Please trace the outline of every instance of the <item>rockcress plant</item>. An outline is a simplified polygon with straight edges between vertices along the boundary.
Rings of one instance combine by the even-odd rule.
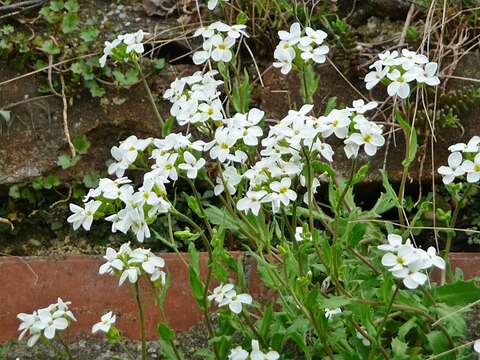
[[[210,70],[175,79],[162,96],[171,103],[170,114],[181,129],[174,132],[166,130],[163,138],[139,139],[132,135],[110,150],[114,160],[108,168],[111,178],[102,179],[84,198],[84,208],[71,204],[72,215],[67,219],[75,228],[90,230],[93,220],[103,219],[111,223],[112,232],[132,233],[140,244],[150,238],[157,221],[165,221],[169,227],[169,239],[162,239],[178,253],[171,218],[186,229],[181,234],[188,237],[190,262],[186,263],[193,296],[204,315],[209,337],[209,348],[199,350],[198,357],[206,359],[256,360],[337,358],[436,359],[449,354],[468,355],[472,342],[464,343],[466,328],[463,312],[472,306],[463,295],[480,299],[480,293],[473,283],[452,277],[448,261],[448,250],[443,257],[437,256],[438,248],[430,247],[425,251],[415,243],[415,232],[407,225],[397,228],[393,222],[379,220],[383,213],[396,208],[403,220],[409,225],[402,191],[397,195],[383,172],[385,190],[372,209],[363,209],[355,201],[353,188],[367,176],[368,164],[361,166],[385,144],[384,127],[371,119],[378,105],[376,101],[355,100],[351,106],[331,106],[323,112],[308,103],[291,110],[281,120],[267,121],[265,112],[253,106],[233,113],[225,99],[234,99],[235,89],[228,87],[225,81],[243,72],[230,72],[236,66],[234,46],[248,36],[244,26],[216,22],[196,30],[195,36],[203,37],[202,49],[192,54],[195,64],[207,63]],[[365,78],[367,90],[384,82],[389,95],[395,98],[393,104],[397,120],[405,132],[408,147],[403,165],[406,172],[416,149],[414,120],[401,111],[414,94],[410,84],[416,80],[416,89],[438,85],[437,65],[423,55],[405,49],[381,54]],[[133,286],[138,307],[142,340],[142,359],[146,359],[144,316],[138,283],[142,278],[152,286],[163,315],[163,303],[169,284],[165,261],[145,248],[132,249],[127,242],[117,251],[108,247],[99,273],[118,277],[120,286],[128,283]],[[288,31],[279,32],[280,42],[276,49],[274,66],[286,75],[293,67],[301,75],[314,76],[312,63],[325,63],[329,48],[324,43],[327,33],[294,23]],[[74,318],[68,308],[58,306],[47,310],[30,314],[19,314],[21,337],[28,333],[30,347],[40,338],[50,340]],[[469,143],[452,146],[448,165],[438,169],[446,184],[467,174],[467,181],[472,184],[480,179],[477,167],[480,139],[474,138]],[[275,293],[268,301],[257,302],[249,293],[241,260],[236,262],[223,245],[227,231],[254,258],[263,284]],[[140,31],[132,38],[125,35],[105,48],[105,62],[118,46],[125,47],[125,55],[144,52],[140,44],[145,33]],[[184,359],[174,341],[175,333],[163,322],[158,329],[163,355],[169,359]],[[92,328],[93,333],[104,332],[112,342],[120,339],[113,312],[108,312]],[[192,194],[185,194],[191,215],[182,212],[173,195],[177,182],[190,186]],[[206,280],[200,277],[196,238],[209,253]],[[342,156],[351,161],[349,178],[343,178],[333,167]],[[433,266],[449,274],[449,283],[436,284],[429,281]],[[200,195],[206,188],[214,193],[222,207],[204,205]],[[315,195],[321,186],[328,190],[328,204],[320,203]],[[306,86],[303,98],[313,98],[315,88]],[[141,171],[144,178],[137,182],[129,175]],[[209,311],[217,311],[217,322],[213,324]],[[218,2],[210,0],[209,7],[214,8]],[[422,210],[411,219],[413,225]],[[430,205],[426,200],[419,208]]]

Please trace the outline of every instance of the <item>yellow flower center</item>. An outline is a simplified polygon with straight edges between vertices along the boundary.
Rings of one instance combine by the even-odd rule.
[[[372,136],[369,134],[368,134],[364,136],[363,139],[365,143],[369,143],[372,139]]]

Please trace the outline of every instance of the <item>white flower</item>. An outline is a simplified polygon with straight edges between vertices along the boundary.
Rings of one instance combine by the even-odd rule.
[[[248,356],[249,358],[249,353],[240,346],[235,347],[237,348],[232,349],[229,355],[228,356],[228,360],[247,360]]]
[[[368,347],[369,346],[371,345],[370,341],[359,332],[357,332],[356,337],[360,340],[361,340],[363,345]]]
[[[317,45],[320,45],[327,38],[327,34],[324,31],[320,30],[315,30],[310,27],[306,27],[305,30],[306,36],[302,37],[299,41],[301,46],[308,46],[313,43]]]
[[[405,79],[406,74],[402,75],[399,71],[395,69],[390,73],[387,74],[387,76],[392,82],[388,85],[387,90],[388,95],[391,96],[398,95],[400,98],[405,99],[410,95],[410,87],[406,78]]]
[[[371,89],[379,83],[386,76],[389,71],[389,67],[383,67],[381,63],[380,62],[376,62],[373,66],[375,70],[374,70],[370,72],[365,76],[364,80],[366,83],[366,89],[369,90]]]
[[[306,240],[311,240],[311,234],[308,233],[304,231],[304,227],[300,226],[298,227],[296,227],[295,234],[295,239],[298,243],[299,242]]]
[[[260,349],[258,340],[252,340],[252,350],[250,354],[250,356],[251,360],[278,360],[280,357],[279,353],[275,351],[270,351],[267,353],[263,353]]]
[[[231,148],[234,146],[237,140],[238,136],[230,132],[226,129],[218,128],[215,134],[215,139],[213,143],[213,147],[210,150],[209,154],[212,159],[218,159],[221,163],[226,162],[227,158],[231,158],[230,155]]]
[[[67,218],[68,222],[73,224],[74,231],[82,226],[86,231],[90,230],[93,220],[95,214],[98,209],[102,204],[102,202],[92,200],[85,204],[85,208],[81,208],[80,206],[73,204],[69,204],[70,210],[74,213]]]
[[[38,322],[35,323],[34,327],[37,329],[42,330],[45,337],[50,340],[54,338],[57,330],[65,330],[68,326],[68,320],[63,317],[59,317],[52,313],[49,308],[46,308],[38,310]]]
[[[123,270],[124,266],[124,264],[119,258],[122,254],[123,253],[118,253],[112,248],[108,247],[106,250],[106,253],[104,257],[107,261],[107,262],[101,265],[99,269],[99,274],[110,274],[114,272],[115,270],[119,271]]]
[[[398,57],[399,55],[398,51],[389,52],[388,50],[383,53],[381,53],[378,55],[380,63],[387,66],[393,66],[401,64],[402,60],[402,59]]]
[[[417,53],[413,51],[409,51],[408,49],[402,49],[402,57],[400,57],[402,66],[405,70],[409,70],[413,68],[415,65],[419,64],[424,64],[428,63],[428,59],[425,55],[421,54],[417,54]]]
[[[433,265],[434,266],[442,270],[445,269],[446,263],[445,265],[445,260],[441,257],[437,255],[436,250],[433,246],[430,246],[427,250],[426,255],[429,261],[429,267]]]
[[[238,174],[237,169],[233,166],[228,166],[223,172],[223,180],[221,177],[217,177],[217,184],[214,188],[214,192],[216,196],[220,195],[224,191],[226,186],[229,193],[232,195],[236,193],[236,186],[242,181],[242,176]]]
[[[333,109],[327,116],[323,121],[321,126],[322,132],[322,137],[328,137],[332,134],[335,134],[336,138],[343,139],[348,135],[348,131],[351,121],[349,117],[351,113],[346,109],[341,110]]]
[[[353,111],[359,114],[364,114],[364,113],[377,107],[378,103],[375,101],[373,101],[366,103],[361,99],[357,100],[355,100],[352,105],[353,107],[348,109],[348,110]]]
[[[241,294],[237,294],[235,290],[230,290],[225,293],[223,298],[218,305],[221,307],[227,305],[233,313],[238,314],[242,311],[242,304],[250,305],[252,302],[252,297],[248,294],[245,293]]]
[[[438,65],[436,62],[430,62],[423,67],[425,68],[421,68],[417,71],[416,80],[416,81],[420,83],[424,83],[430,86],[436,86],[440,84],[440,81],[437,75],[437,71]]]
[[[112,325],[114,325],[116,320],[116,317],[111,311],[101,316],[101,321],[97,323],[92,326],[92,334],[93,334],[99,331],[106,333],[108,333]]]
[[[198,161],[190,152],[186,151],[185,151],[183,155],[184,155],[184,159],[185,163],[180,164],[178,167],[183,170],[187,172],[187,177],[191,179],[195,179],[199,170],[204,167],[205,163],[206,163],[205,159],[201,158]]]
[[[211,38],[213,49],[211,56],[213,60],[219,62],[219,61],[228,62],[232,61],[232,52],[230,49],[235,43],[235,39],[228,36],[225,38],[223,38],[219,35],[215,35]]]
[[[462,165],[463,155],[459,152],[454,152],[449,155],[448,160],[448,166],[441,165],[438,169],[438,174],[442,175],[442,179],[444,184],[449,184],[454,181],[455,178],[464,175],[465,171]]]
[[[253,191],[249,190],[244,198],[240,199],[237,204],[237,209],[241,211],[245,211],[247,214],[250,210],[256,216],[258,215],[261,205],[261,203],[266,201],[267,192],[263,190],[257,191]]]
[[[400,268],[392,271],[392,273],[395,277],[403,279],[404,285],[409,289],[415,289],[422,285],[426,282],[428,278],[425,274],[419,271],[423,268],[422,259],[416,259],[415,261],[411,262],[405,267]]]
[[[388,234],[387,239],[388,240],[388,244],[383,244],[378,246],[379,249],[383,251],[393,252],[397,252],[402,246],[403,244],[403,240],[401,236],[396,234]],[[410,242],[407,238],[406,244],[407,244],[411,243]]]
[[[286,75],[291,71],[293,59],[291,55],[288,51],[281,49],[279,50],[281,51],[275,51],[275,58],[276,62],[273,62],[273,67],[278,68],[280,68],[281,74]]]
[[[461,166],[461,167],[467,174],[467,182],[471,183],[475,183],[479,181],[480,179],[480,153],[478,153],[475,157],[473,161],[469,160],[465,160]]]
[[[155,273],[159,268],[163,268],[165,265],[164,259],[154,254],[148,249],[137,248],[130,255],[131,259],[128,261],[129,265],[133,264],[138,265],[147,273],[151,275]]]
[[[301,28],[300,23],[296,22],[297,23],[293,23],[290,27],[290,32],[286,31],[279,31],[278,34],[280,39],[287,42],[291,45],[295,45],[296,44],[300,41],[301,33]]]
[[[309,50],[303,51],[301,55],[302,59],[307,60],[312,60],[316,63],[321,64],[325,62],[326,60],[326,54],[328,54],[329,50],[328,46],[324,45],[317,47],[312,50]]]
[[[473,347],[473,348],[475,352],[480,354],[480,339],[476,339],[478,340],[475,340]]]
[[[212,294],[207,297],[209,301],[210,301],[214,300],[215,302],[220,303],[224,298],[226,293],[230,291],[234,288],[233,284],[221,284],[215,288],[212,293]]]
[[[341,314],[342,312],[341,308],[337,308],[333,309],[326,308],[324,309],[325,313],[325,318],[328,320],[332,318],[337,315]]]
[[[124,269],[119,279],[119,286],[123,285],[124,281],[128,279],[130,283],[134,284],[135,283],[136,283],[139,277],[140,273],[139,269],[135,266],[131,266],[131,267]]]
[[[275,181],[270,184],[270,189],[275,192],[270,195],[273,201],[279,201],[286,206],[292,201],[296,200],[297,196],[296,192],[290,189],[291,183],[291,179],[287,177],[288,178],[282,178],[280,182],[279,181]]]
[[[459,143],[449,146],[448,150],[451,152],[455,152],[457,151],[469,153],[470,152],[478,152],[479,150],[480,138],[479,136],[473,136],[469,141],[467,144],[461,143]]]
[[[401,246],[396,254],[392,253],[387,253],[382,257],[381,261],[382,265],[391,268],[388,270],[392,271],[401,270],[417,259],[413,246],[406,244]]]
[[[371,125],[374,123],[370,123],[366,124],[362,124],[362,126],[359,126],[360,133],[354,133],[348,138],[353,142],[359,146],[364,145],[364,150],[367,155],[372,156],[376,154],[377,148],[383,146],[385,142],[384,137],[380,134],[379,134],[377,129]]]

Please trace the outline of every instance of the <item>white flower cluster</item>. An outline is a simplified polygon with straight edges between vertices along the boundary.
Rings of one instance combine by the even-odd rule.
[[[221,284],[213,290],[212,294],[208,296],[208,301],[214,301],[221,307],[228,305],[229,309],[234,313],[237,314],[241,313],[243,304],[249,305],[252,304],[252,297],[248,294],[245,293],[239,294],[234,290],[234,284]]]
[[[434,247],[430,247],[425,251],[419,248],[415,248],[408,238],[404,244],[401,236],[394,234],[388,234],[388,244],[378,246],[379,249],[387,252],[382,258],[381,263],[397,278],[402,279],[404,285],[410,289],[415,289],[420,286],[424,285],[428,278],[424,271],[432,267],[436,267],[440,269],[445,269],[445,263],[444,259],[438,256]]]
[[[118,46],[123,45],[125,49],[126,54],[135,53],[139,55],[143,54],[144,50],[143,41],[144,41],[144,37],[150,35],[142,30],[138,30],[137,32],[133,33],[122,34],[112,41],[113,42],[106,41],[104,45],[103,55],[100,57],[99,62],[101,67],[105,66],[107,59]]]
[[[198,175],[199,170],[203,168],[206,160],[202,158],[198,159],[196,154],[202,152],[204,147],[204,141],[190,141],[190,135],[171,133],[163,139],[138,139],[134,136],[129,137],[118,146],[112,148],[112,154],[116,161],[109,166],[109,173],[119,177],[114,180],[106,178],[100,180],[97,188],[91,189],[84,199],[85,209],[71,203],[70,208],[74,214],[68,218],[68,222],[73,223],[75,228],[82,226],[88,231],[96,214],[109,215],[104,219],[112,223],[112,232],[120,231],[125,234],[130,230],[134,233],[138,241],[142,242],[151,236],[148,224],[152,223],[158,215],[168,212],[172,205],[168,201],[165,185],[171,181],[176,181],[181,174],[190,179],[195,179]],[[150,170],[144,174],[143,184],[136,190],[131,184],[131,179],[122,176],[128,168],[134,167],[136,162],[144,168],[146,160],[152,162]],[[146,151],[151,155],[146,159]],[[108,210],[108,214],[103,213]]]
[[[16,316],[21,322],[18,329],[20,331],[19,340],[21,340],[28,332],[29,338],[26,344],[30,347],[34,346],[39,339],[43,336],[45,339],[50,340],[54,338],[57,331],[65,330],[69,325],[71,321],[76,321],[76,320],[73,314],[69,309],[70,302],[64,302],[61,298],[57,298],[57,303],[52,304],[47,307],[35,311],[31,314],[21,313]]]
[[[410,83],[415,80],[418,84],[425,84],[431,86],[436,86],[441,83],[437,75],[438,64],[435,62],[430,62],[426,56],[407,49],[402,49],[401,56],[398,51],[386,51],[378,55],[379,59],[369,67],[372,71],[365,76],[366,88],[369,90],[376,86],[379,82],[385,82],[387,85],[387,92],[389,96],[397,95],[403,99],[409,97],[411,88]]]
[[[242,211],[250,211],[257,216],[262,203],[270,203],[274,212],[278,211],[281,205],[288,206],[290,202],[296,200],[297,194],[291,187],[293,178],[302,173],[304,166],[302,155],[302,149],[318,154],[328,161],[332,161],[334,152],[331,146],[322,140],[334,134],[337,138],[344,139],[344,150],[348,158],[358,156],[359,149],[362,145],[367,155],[372,156],[385,141],[382,135],[382,127],[367,119],[364,114],[378,105],[374,101],[366,104],[362,100],[356,100],[351,108],[333,110],[326,116],[315,117],[310,115],[313,105],[305,105],[298,111],[289,111],[288,115],[277,124],[271,127],[267,137],[262,140],[263,149],[261,151],[262,158],[243,174],[250,182],[246,196],[237,202],[237,208]],[[312,183],[312,193],[315,193],[320,183],[316,178]],[[301,185],[306,186],[306,179],[301,175]]]
[[[438,172],[442,177],[444,184],[450,184],[457,178],[463,177],[466,173],[466,179],[468,183],[475,183],[480,181],[480,136],[473,136],[467,144],[462,143],[458,143],[450,146],[448,149],[451,153],[448,158],[448,166],[443,165],[438,168]]]
[[[165,285],[166,275],[163,269],[165,265],[164,259],[154,254],[148,249],[139,248],[132,250],[129,243],[125,243],[120,248],[118,252],[111,248],[107,248],[104,258],[107,261],[99,267],[99,274],[107,274],[119,276],[119,287],[127,280],[134,285],[144,274],[148,275],[151,282],[155,282],[160,281],[161,285]]]
[[[231,25],[226,24],[220,21],[217,21],[205,27],[198,28],[194,34],[194,37],[202,36],[203,39],[202,50],[196,51],[193,55],[193,62],[197,65],[203,64],[210,59],[216,62],[223,62],[227,63],[231,61],[233,57],[233,48],[235,45],[237,40],[243,36],[248,37],[248,34],[245,32],[246,26],[241,24]]]
[[[223,124],[216,129],[213,140],[205,145],[205,150],[209,152],[210,157],[214,160],[218,159],[222,163],[229,163],[233,162],[240,163],[244,163],[247,159],[247,155],[245,151],[249,147],[256,147],[260,138],[263,134],[262,130],[258,125],[264,116],[264,112],[253,107],[247,114],[236,113],[233,118],[222,120]]]
[[[179,125],[195,124],[200,125],[209,120],[216,121],[221,121],[224,117],[224,112],[221,100],[219,98],[220,93],[217,89],[223,82],[213,78],[219,73],[213,70],[205,73],[199,71],[190,76],[177,79],[171,83],[170,88],[165,91],[163,98],[168,100],[172,103],[170,114],[176,118]]]
[[[300,23],[291,24],[290,31],[279,31],[278,33],[280,41],[275,50],[274,55],[275,62],[272,64],[276,68],[280,68],[281,73],[285,75],[290,72],[296,59],[300,62],[308,63],[310,61],[320,64],[324,63],[329,50],[328,45],[323,45],[323,41],[326,39],[327,35],[323,30],[315,30],[307,26],[303,32]]]
[[[258,340],[252,339],[251,343],[252,345],[252,350],[250,353],[242,348],[241,346],[237,346],[236,348],[232,349],[228,357],[228,360],[248,360],[246,359],[253,360],[277,360],[281,357],[278,352],[271,350],[265,353],[260,350],[260,346]]]

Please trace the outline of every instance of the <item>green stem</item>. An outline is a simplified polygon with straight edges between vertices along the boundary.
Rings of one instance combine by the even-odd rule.
[[[70,350],[68,345],[65,341],[60,335],[61,334],[57,334],[57,339],[58,337],[59,341],[63,347],[66,353],[69,360],[73,360],[73,357]]]
[[[155,100],[144,74],[142,70],[141,65],[137,62],[136,64],[140,74],[143,83],[146,90],[151,104],[155,114],[161,126],[163,129],[164,121],[157,107]]]
[[[463,196],[463,199],[456,206],[453,213],[449,223],[447,227],[453,228],[455,227],[460,210],[464,208],[467,202],[469,193],[473,187],[473,184],[469,184]],[[454,233],[453,231],[448,231],[447,236],[446,243],[443,258],[448,263],[448,259],[451,249]],[[443,286],[446,282],[446,276],[448,265],[441,271],[441,283]]]
[[[381,337],[389,315],[392,309],[392,306],[397,295],[399,289],[399,285],[397,284],[393,293],[382,321],[378,328],[376,339],[375,346],[380,346],[381,338]],[[372,352],[369,353],[372,354]]]
[[[146,360],[147,358],[146,340],[145,329],[144,317],[144,313],[140,297],[140,291],[139,286],[137,281],[134,286],[136,303],[138,308],[140,322],[141,338],[142,360]]]
[[[351,185],[355,173],[356,165],[356,158],[354,158],[352,162],[351,170],[350,171],[349,178],[340,196],[337,204],[336,213],[338,216],[340,209],[340,208]],[[346,204],[347,206],[348,208],[348,204]]]

